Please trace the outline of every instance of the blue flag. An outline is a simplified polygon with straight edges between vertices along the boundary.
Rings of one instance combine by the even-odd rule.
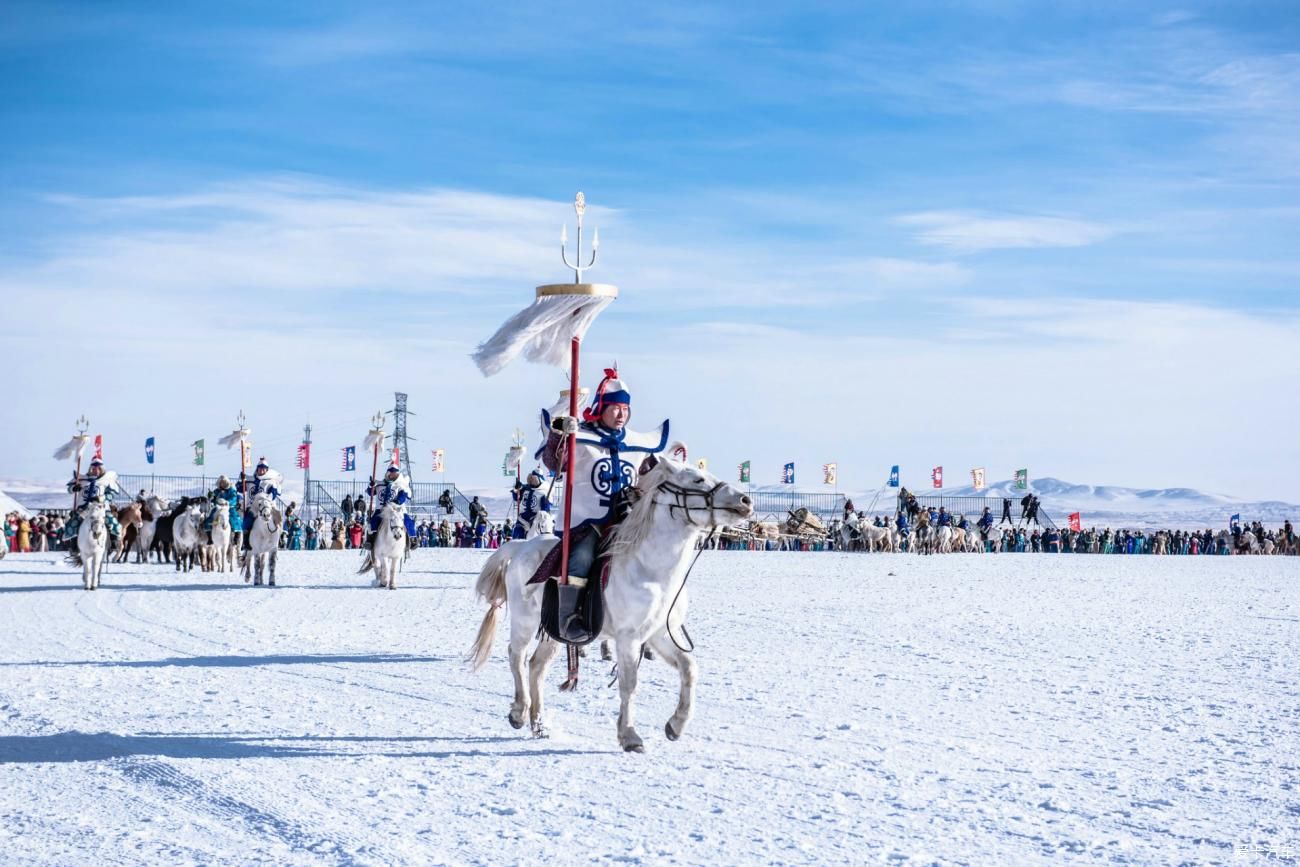
[[[1241,517],[1239,513],[1237,514],[1233,514],[1230,519],[1230,525],[1233,524],[1239,523]]]
[[[891,469],[888,484],[889,487],[899,487],[900,483],[900,478],[899,465],[894,465]]]
[[[345,472],[351,472],[355,471],[356,450],[356,446],[350,446],[342,449],[342,453],[341,470]]]
[[[785,463],[783,470],[782,483],[787,484],[794,484],[795,478],[794,462]]]
[[[155,437],[147,437],[145,444],[145,448],[147,463],[152,465],[155,461]]]

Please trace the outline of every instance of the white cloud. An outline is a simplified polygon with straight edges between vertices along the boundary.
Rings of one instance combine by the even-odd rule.
[[[1054,247],[1079,247],[1098,243],[1112,236],[1115,230],[1102,224],[1054,216],[1008,216],[956,211],[927,211],[897,217],[895,221],[899,224],[917,229],[917,240],[922,244],[941,247],[961,254],[996,249]]]

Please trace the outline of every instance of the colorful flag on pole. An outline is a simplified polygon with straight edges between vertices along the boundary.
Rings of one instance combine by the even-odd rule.
[[[191,444],[194,450],[193,464],[197,466],[204,466],[204,452],[205,448],[204,443],[204,439],[200,439]]]
[[[739,482],[743,484],[749,484],[751,480],[751,462],[748,459],[739,465]]]
[[[943,466],[937,466],[932,471],[932,480],[934,488],[938,489],[943,487]]]
[[[432,450],[432,471],[436,473],[440,473],[444,472],[444,462],[445,450],[440,448]]]
[[[510,465],[511,455],[509,451],[508,451],[503,459],[502,466],[502,471],[504,476],[514,476],[515,472]]]
[[[391,462],[392,464],[400,466],[400,447],[393,447],[391,455]]]
[[[1241,517],[1239,513],[1237,514],[1233,514],[1230,518],[1230,525],[1241,523],[1240,522]]]
[[[708,462],[706,458],[699,458],[696,462],[697,469],[703,472],[708,472]]]
[[[1027,468],[1015,470],[1015,488],[1019,490],[1025,490],[1027,487]]]
[[[297,446],[296,465],[298,469],[310,469],[310,444],[305,442]]]
[[[985,468],[976,468],[971,471],[973,486],[976,491],[984,490],[986,486],[986,477]]]
[[[1073,531],[1080,532],[1081,530],[1081,512],[1069,513],[1068,520],[1069,529]]]
[[[95,451],[93,457],[102,460],[103,456],[103,441],[102,434],[95,434],[94,441]]]
[[[824,484],[829,485],[835,485],[837,482],[837,465],[834,461],[823,465],[824,480]]]
[[[145,442],[145,448],[147,463],[154,464],[155,460],[155,437],[148,437]]]
[[[241,470],[246,472],[252,468],[251,449],[251,443],[245,439],[240,439],[241,459]]]
[[[888,484],[889,487],[894,487],[896,488],[900,486],[900,470],[899,465],[894,465],[891,469]]]
[[[782,483],[787,484],[795,484],[795,464],[792,462],[784,464],[782,478]]]
[[[342,449],[341,464],[340,471],[347,472],[355,472],[356,466],[356,446],[350,446]]]

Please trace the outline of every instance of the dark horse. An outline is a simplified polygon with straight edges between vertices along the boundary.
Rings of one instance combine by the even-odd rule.
[[[169,513],[159,518],[156,523],[155,534],[150,549],[151,553],[155,551],[159,554],[159,562],[172,562],[172,550],[174,542],[173,527],[176,517],[192,504],[206,502],[206,497],[182,497],[178,503],[172,507]]]

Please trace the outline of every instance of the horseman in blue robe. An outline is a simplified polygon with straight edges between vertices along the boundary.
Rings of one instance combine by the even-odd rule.
[[[121,528],[112,506],[116,493],[114,482],[116,475],[104,480],[105,472],[103,461],[99,458],[93,458],[85,475],[68,483],[67,487],[68,493],[79,492],[81,504],[69,518],[63,532],[63,538],[71,542],[70,549],[76,550],[79,530],[86,506],[93,502],[101,502],[109,506],[105,516],[106,530],[110,537],[110,551],[116,547],[121,535]]]
[[[565,415],[549,421],[550,433],[542,454],[544,465],[554,473],[566,469],[568,437],[572,436],[577,444],[573,472],[568,576],[584,583],[610,530],[627,515],[632,505],[632,494],[643,459],[664,452],[668,445],[669,423],[667,419],[651,432],[639,433],[627,430],[626,426],[631,417],[631,395],[615,369],[606,369],[605,376],[581,422]],[[561,535],[565,529],[557,526],[556,535]]]
[[[224,509],[228,511],[232,534],[243,533],[243,520],[241,507],[241,498],[238,492],[231,484],[227,476],[221,475],[218,479],[216,487],[208,493],[210,507],[203,523],[203,530],[210,535],[217,510]]]
[[[387,467],[384,479],[377,483],[372,477],[366,493],[376,498],[375,509],[369,519],[369,532],[365,545],[368,550],[372,550],[374,541],[382,518],[381,510],[390,502],[395,502],[400,505],[406,505],[410,500],[409,487],[401,475],[400,468],[395,462]],[[403,515],[407,537],[415,535],[415,520],[410,514]]]
[[[530,472],[526,480],[526,486],[518,486],[512,493],[512,497],[519,508],[518,519],[513,529],[512,539],[525,539],[540,513],[545,512],[550,513],[552,505],[548,497],[540,491],[543,480],[539,472],[535,470]]]

